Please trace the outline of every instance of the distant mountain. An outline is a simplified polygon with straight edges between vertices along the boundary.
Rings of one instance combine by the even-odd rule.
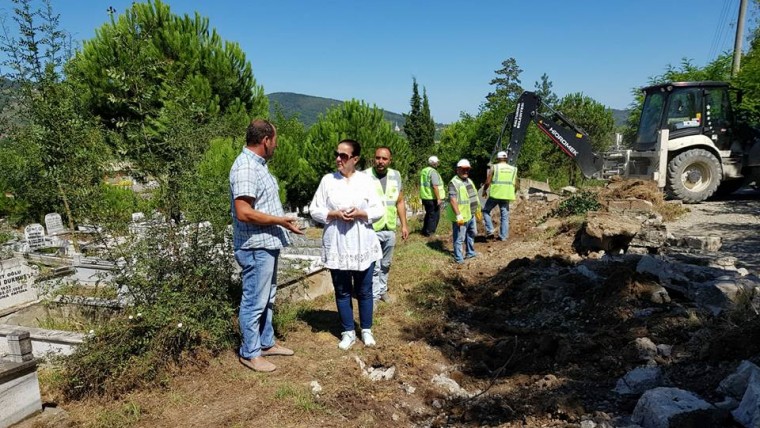
[[[631,111],[627,109],[623,110],[615,109],[611,109],[615,123],[616,128],[617,127],[624,126]]]
[[[279,104],[287,118],[297,114],[300,120],[307,128],[317,122],[318,115],[326,113],[330,108],[341,105],[343,101],[328,98],[285,92],[272,93],[267,95],[270,106],[270,116],[274,117],[275,105]],[[404,117],[400,114],[384,110],[384,118],[389,122],[402,128],[405,122]]]

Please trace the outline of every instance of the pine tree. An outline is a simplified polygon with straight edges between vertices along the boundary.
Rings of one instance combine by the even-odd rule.
[[[541,99],[544,104],[554,108],[558,104],[559,100],[558,96],[552,91],[553,83],[549,79],[548,75],[545,72],[540,78],[540,82],[535,82],[534,86],[535,92]]]
[[[78,85],[78,90],[93,115],[100,117],[104,126],[112,132],[114,145],[128,158],[136,173],[156,179],[165,189],[164,207],[172,218],[179,219],[180,208],[177,196],[183,181],[182,173],[194,170],[212,136],[229,135],[245,128],[249,116],[262,117],[268,115],[268,101],[261,86],[256,84],[250,63],[238,44],[223,40],[205,17],[172,14],[169,5],[158,0],[134,4],[126,11],[98,29],[94,38],[84,43],[82,49],[67,66],[67,73]]]

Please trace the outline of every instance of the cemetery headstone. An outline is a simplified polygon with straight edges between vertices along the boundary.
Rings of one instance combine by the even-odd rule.
[[[37,270],[28,265],[22,258],[13,258],[0,261],[0,312],[7,308],[37,300],[38,296],[37,291],[33,285]]]
[[[50,236],[56,235],[62,233],[66,231],[63,225],[62,219],[59,213],[50,213],[45,216],[45,224],[47,231],[47,235]]]
[[[26,226],[25,231],[25,238],[30,250],[35,250],[43,247],[45,240],[45,231],[42,225],[36,223]]]

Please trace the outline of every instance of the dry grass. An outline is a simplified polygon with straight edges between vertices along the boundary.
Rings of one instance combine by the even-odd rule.
[[[663,221],[670,221],[674,220],[688,212],[688,208],[684,207],[679,201],[666,201],[663,193],[657,186],[655,181],[649,180],[633,180],[623,179],[619,177],[613,177],[605,187],[600,192],[600,199],[629,199],[634,198],[648,201],[652,203],[656,211],[663,217]]]

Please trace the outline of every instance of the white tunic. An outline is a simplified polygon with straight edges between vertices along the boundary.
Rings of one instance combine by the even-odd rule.
[[[361,271],[366,270],[371,263],[383,257],[380,244],[371,224],[383,216],[385,209],[375,187],[372,177],[357,170],[349,179],[337,172],[325,175],[322,179],[310,205],[309,210],[314,220],[325,224],[322,240],[322,259],[326,267],[330,269]],[[338,219],[327,220],[328,211],[346,209],[351,207],[366,211],[369,221],[359,220],[348,222]]]

